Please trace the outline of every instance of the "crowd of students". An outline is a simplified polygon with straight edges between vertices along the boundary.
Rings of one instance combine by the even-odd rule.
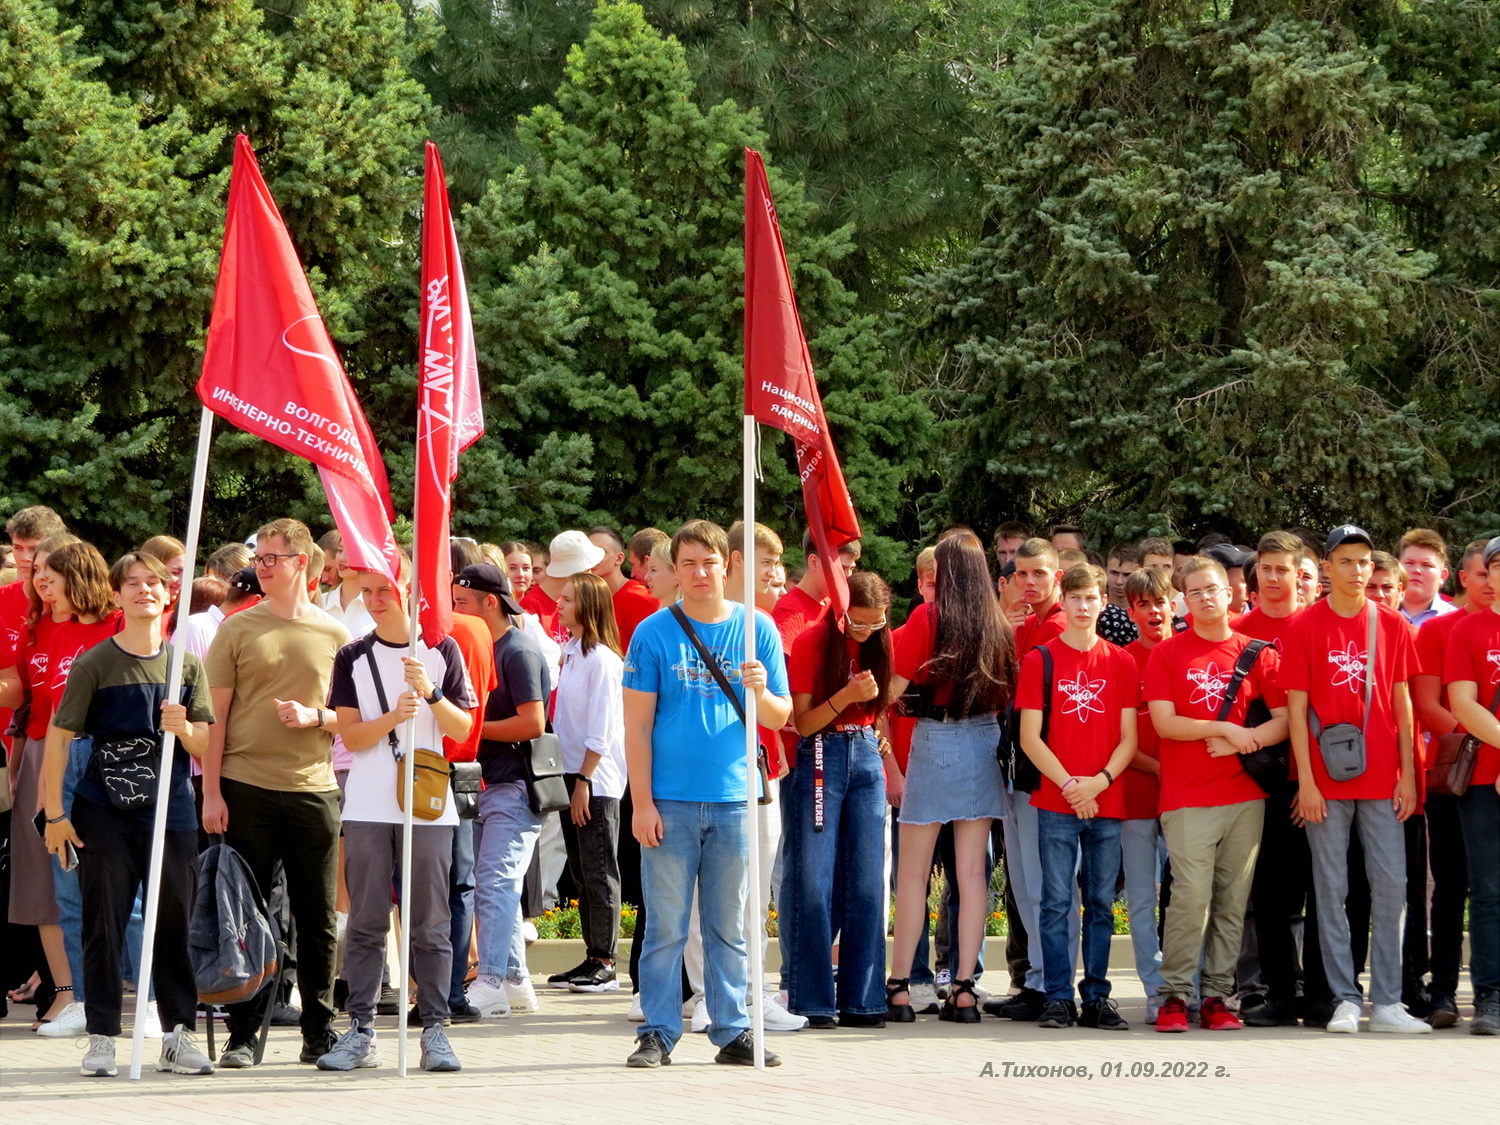
[[[160,535],[109,564],[47,507],[30,507],[9,519],[15,579],[0,588],[0,707],[8,708],[9,876],[3,967],[12,1000],[37,1003],[39,1035],[86,1037],[83,1075],[113,1075],[126,980],[150,988],[162,1069],[188,1075],[256,1065],[256,1037],[268,1014],[301,1026],[301,1061],[334,1071],[380,1065],[376,1015],[402,1012],[385,966],[406,799],[414,803],[408,931],[424,1069],[461,1068],[444,1027],[540,1009],[527,961],[528,926],[565,871],[578,903],[585,959],[544,984],[592,994],[618,990],[621,904],[640,907],[629,956],[635,1068],[668,1064],[685,1028],[706,1032],[720,1063],[753,1064],[752,1006],[770,1031],[878,1027],[928,1014],[966,1024],[988,1015],[1050,1028],[1127,1029],[1108,980],[1115,897],[1123,891],[1148,1023],[1161,1033],[1303,1024],[1333,1032],[1427,1033],[1455,1025],[1467,905],[1475,1035],[1500,1033],[1500,540],[1468,543],[1450,593],[1448,546],[1432,530],[1411,530],[1388,555],[1359,527],[1268,532],[1252,550],[1215,535],[1195,544],[1155,538],[1093,554],[1078,527],[1000,526],[990,554],[973,530],[954,526],[916,557],[917,598],[897,629],[888,585],[859,564],[858,542],[825,560],[804,535],[805,566],[790,586],[776,532],[756,524],[753,560],[742,557],[742,530],[691,519],[675,532],[563,531],[547,545],[452,540],[454,631],[434,647],[411,642],[408,557],[396,578],[351,570],[337,536],[278,519],[186,575],[183,544]],[[227,1044],[212,1061],[195,1035],[201,1009],[187,950],[198,854],[216,839],[232,846],[288,925],[299,1007],[271,988],[227,1007]],[[139,981],[141,906],[163,732],[175,737],[152,981]],[[779,923],[781,979],[751,996],[749,958],[767,954],[765,917],[747,917],[750,848]],[[1003,864],[1007,983],[981,987],[993,870]],[[746,816],[745,711],[753,696],[762,752],[756,839]],[[1457,732],[1479,740],[1471,778],[1456,791],[1438,742]],[[563,762],[562,796],[550,799],[530,763],[550,731]],[[185,650],[181,695],[166,699],[171,643]],[[842,571],[849,605],[829,613],[830,567]],[[933,872],[943,873],[939,932],[928,928]],[[432,785],[403,792],[405,756]],[[756,659],[743,659],[752,612]]]

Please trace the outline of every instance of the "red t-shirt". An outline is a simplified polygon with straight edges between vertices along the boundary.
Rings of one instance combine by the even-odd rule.
[[[488,693],[498,686],[494,655],[493,641],[483,619],[455,611],[450,635],[463,657],[477,705],[471,713],[471,729],[462,743],[443,736],[443,751],[446,758],[453,762],[476,761]]]
[[[917,720],[898,707],[893,707],[889,714],[888,724],[893,751],[899,768],[904,775],[907,769],[912,740]],[[893,651],[900,642],[899,638],[908,626],[904,625],[892,631]]]
[[[1136,661],[1125,651],[1099,637],[1087,652],[1076,650],[1059,637],[1046,643],[1053,659],[1053,685],[1046,743],[1070,774],[1087,777],[1105,767],[1121,739],[1121,712],[1138,708],[1140,694]],[[1045,695],[1042,655],[1034,649],[1022,661],[1016,699],[1016,710],[1043,710]],[[1057,785],[1044,775],[1031,797],[1032,806],[1069,815],[1072,811]],[[1113,783],[1098,796],[1099,816],[1123,819],[1125,815],[1124,787]]]
[[[1472,609],[1461,612],[1443,614],[1429,619],[1418,628],[1416,641],[1418,665],[1416,674],[1437,676],[1440,684],[1440,701],[1443,707],[1448,708],[1445,671],[1446,652],[1454,630],[1459,624],[1476,613]]]
[[[1445,686],[1461,681],[1474,682],[1477,686],[1477,697],[1480,704],[1489,708],[1500,680],[1500,613],[1483,610],[1477,612],[1445,615],[1458,621],[1452,628],[1443,664],[1443,682]],[[1493,785],[1500,776],[1500,748],[1481,742],[1470,785]],[[1443,621],[1444,616],[1431,621]],[[1425,624],[1421,632],[1428,632]]]
[[[520,602],[522,609],[537,616],[546,632],[561,645],[565,645],[569,637],[567,630],[561,623],[556,600],[543,589],[539,581],[530,587]]]
[[[893,671],[911,683],[921,685],[931,684],[931,701],[938,706],[945,706],[952,700],[952,687],[950,683],[932,681],[926,666],[933,654],[936,638],[936,614],[934,605],[924,603],[913,610],[906,622],[893,636]]]
[[[1144,690],[1146,701],[1171,701],[1178,717],[1216,721],[1236,663],[1251,638],[1234,632],[1224,641],[1207,641],[1192,630],[1177,634],[1156,646],[1149,659]],[[1265,794],[1244,770],[1237,756],[1213,757],[1208,753],[1205,739],[1182,741],[1160,738],[1161,780],[1161,811],[1230,805],[1263,798]],[[1277,685],[1278,653],[1270,645],[1262,651],[1239,687],[1227,721],[1244,726],[1251,701],[1261,696],[1272,709],[1285,706],[1285,694]]]
[[[0,668],[17,667],[20,646],[25,637],[25,623],[29,610],[29,597],[26,591],[26,583],[18,580],[0,587]],[[0,735],[9,728],[13,711],[8,708],[0,708]],[[10,743],[9,738],[5,738],[4,743],[8,747]]]
[[[1015,632],[1015,640],[1018,659],[1023,659],[1027,653],[1061,635],[1067,625],[1060,600],[1045,615],[1038,617],[1035,613],[1029,614],[1024,622]]]
[[[1121,779],[1125,804],[1125,819],[1151,819],[1159,816],[1161,784],[1159,775],[1129,766]],[[1143,697],[1137,708],[1137,736],[1139,749],[1153,758],[1160,759],[1159,742]],[[1148,648],[1138,639],[1124,648],[1136,663],[1140,684],[1144,687],[1145,674],[1150,653],[1162,643]]]
[[[829,620],[825,618],[802,633],[793,644],[788,663],[788,683],[793,694],[809,694],[815,707],[825,701],[830,693],[823,683],[824,648],[828,641]],[[877,716],[873,703],[860,703],[847,708],[835,720],[834,725],[873,726]],[[852,673],[860,670],[859,659],[859,645],[845,635],[845,650]]]
[[[52,678],[49,673],[53,642],[59,629],[70,623],[59,623],[49,614],[45,612],[34,628],[23,634],[17,665],[24,690],[23,698],[29,698],[29,708],[25,732],[27,739],[44,739],[56,702],[52,696]]]
[[[1283,650],[1282,638],[1298,615],[1297,611],[1282,617],[1272,617],[1261,608],[1257,607],[1242,615],[1232,626],[1234,631],[1248,638],[1264,640],[1270,643],[1280,654]]]
[[[1370,716],[1364,715],[1364,675],[1368,628],[1367,609],[1350,618],[1341,617],[1325,599],[1298,614],[1284,636],[1279,686],[1288,693],[1302,690],[1325,728],[1341,721],[1360,725],[1365,733],[1367,770],[1360,776],[1347,782],[1333,782],[1327,774],[1317,740],[1309,733],[1315,781],[1325,799],[1390,799],[1400,777],[1400,760],[1392,702],[1394,684],[1409,682],[1417,668],[1416,648],[1406,621],[1398,612],[1379,605],[1374,684]]]
[[[776,603],[771,615],[780,635],[783,653],[789,658],[796,640],[813,625],[823,619],[827,611],[827,602],[816,601],[798,586],[792,586]],[[760,726],[761,743],[767,747],[772,775],[780,771],[780,760],[795,765],[798,736],[790,721],[778,732]]]
[[[630,640],[638,624],[662,607],[644,584],[634,579],[628,579],[612,597],[613,606],[622,649],[628,651]]]

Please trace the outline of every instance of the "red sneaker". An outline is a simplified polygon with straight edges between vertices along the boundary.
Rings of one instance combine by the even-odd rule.
[[[1155,1026],[1157,1032],[1179,1033],[1188,1031],[1188,1016],[1186,1003],[1179,998],[1173,997],[1166,1000],[1160,1008]]]
[[[1239,1030],[1243,1025],[1237,1016],[1227,1008],[1222,999],[1217,997],[1208,997],[1203,1000],[1200,1011],[1200,1025],[1207,1030],[1214,1031]]]

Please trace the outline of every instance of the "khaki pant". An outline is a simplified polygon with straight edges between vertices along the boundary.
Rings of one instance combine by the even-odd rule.
[[[1202,961],[1201,994],[1225,998],[1233,993],[1235,969],[1241,945],[1244,918],[1263,826],[1264,799],[1224,806],[1178,809],[1163,813],[1160,819],[1171,862],[1172,883],[1164,930],[1161,996],[1189,1000],[1194,994],[1194,977]]]

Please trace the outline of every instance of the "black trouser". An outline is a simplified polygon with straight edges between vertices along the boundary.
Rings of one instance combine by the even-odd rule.
[[[1319,949],[1311,874],[1311,858],[1305,830],[1291,823],[1291,803],[1297,788],[1294,781],[1267,796],[1261,845],[1254,872],[1251,895],[1262,978],[1269,1000],[1287,1003],[1295,1001],[1299,959],[1294,925],[1298,915],[1303,915],[1302,971],[1304,999],[1314,1002],[1331,999]]]
[[[561,823],[570,875],[578,896],[581,932],[589,957],[612,962],[616,958],[621,902],[621,885],[618,856],[620,799],[591,796],[589,804],[590,820],[581,827],[574,824],[570,809],[562,812]],[[571,793],[579,775],[567,774],[566,780]]]
[[[152,825],[80,797],[75,797],[71,820],[85,847],[78,849],[80,885],[83,906],[82,933],[85,1008],[89,1035],[120,1035],[123,988],[121,969],[125,933],[137,895],[148,877]],[[161,1025],[169,1032],[180,1023],[191,1030],[195,1026],[198,998],[189,956],[189,925],[196,880],[197,832],[192,830],[165,833],[153,961],[152,979]]]
[[[1467,859],[1458,811],[1458,798],[1433,795],[1426,800],[1427,837],[1433,886],[1430,917],[1431,944],[1430,961],[1431,976],[1430,993],[1453,997],[1458,987],[1464,937],[1464,913],[1468,892]]]
[[[295,944],[302,1009],[301,1026],[305,1035],[330,1027],[334,1016],[332,997],[336,936],[334,907],[337,879],[337,851],[340,823],[337,789],[322,793],[276,791],[224,778],[220,784],[229,822],[224,841],[244,858],[263,894],[269,891],[278,858],[284,870],[288,905],[296,926]],[[257,1036],[265,1006],[271,998],[268,989],[252,1000],[227,1007],[231,1040],[244,1043]]]

